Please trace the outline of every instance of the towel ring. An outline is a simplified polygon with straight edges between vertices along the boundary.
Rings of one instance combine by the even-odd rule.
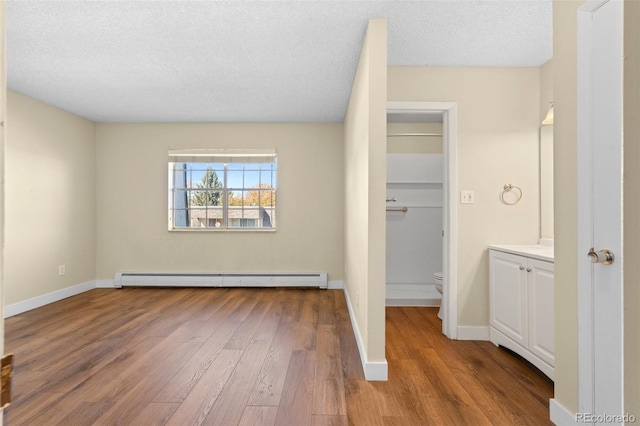
[[[515,205],[521,200],[523,193],[520,187],[508,183],[504,185],[503,190],[500,195],[500,199],[504,204],[509,205]],[[506,194],[511,192],[516,195],[517,198],[513,201],[508,201],[504,198]]]

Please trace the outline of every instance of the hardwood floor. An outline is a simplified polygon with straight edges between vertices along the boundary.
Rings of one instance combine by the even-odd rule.
[[[7,425],[299,425],[367,425],[549,424],[548,400],[553,394],[553,383],[526,362],[488,342],[450,341],[440,333],[441,324],[434,308],[387,308],[387,351],[389,382],[365,382],[343,292],[334,290],[247,289],[97,289],[5,320],[5,352],[15,353],[14,400],[3,416]]]

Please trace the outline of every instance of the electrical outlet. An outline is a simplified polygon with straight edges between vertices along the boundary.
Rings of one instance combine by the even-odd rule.
[[[61,276],[65,275],[66,273],[66,268],[64,264],[60,265],[59,264],[58,271],[58,275]]]
[[[463,204],[471,204],[475,202],[475,200],[474,191],[467,190],[463,190],[460,194],[460,203]]]

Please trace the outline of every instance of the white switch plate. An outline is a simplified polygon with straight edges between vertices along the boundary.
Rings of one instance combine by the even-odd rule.
[[[462,190],[460,194],[460,203],[463,204],[471,204],[475,202],[475,198],[474,191],[468,190]]]
[[[60,265],[59,264],[58,271],[58,275],[61,276],[65,275],[66,273],[66,268],[64,264]]]

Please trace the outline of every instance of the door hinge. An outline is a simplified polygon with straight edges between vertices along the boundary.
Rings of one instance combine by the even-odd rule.
[[[6,354],[0,361],[0,405],[2,409],[6,408],[10,404],[11,400],[12,377],[13,359],[13,354]]]

